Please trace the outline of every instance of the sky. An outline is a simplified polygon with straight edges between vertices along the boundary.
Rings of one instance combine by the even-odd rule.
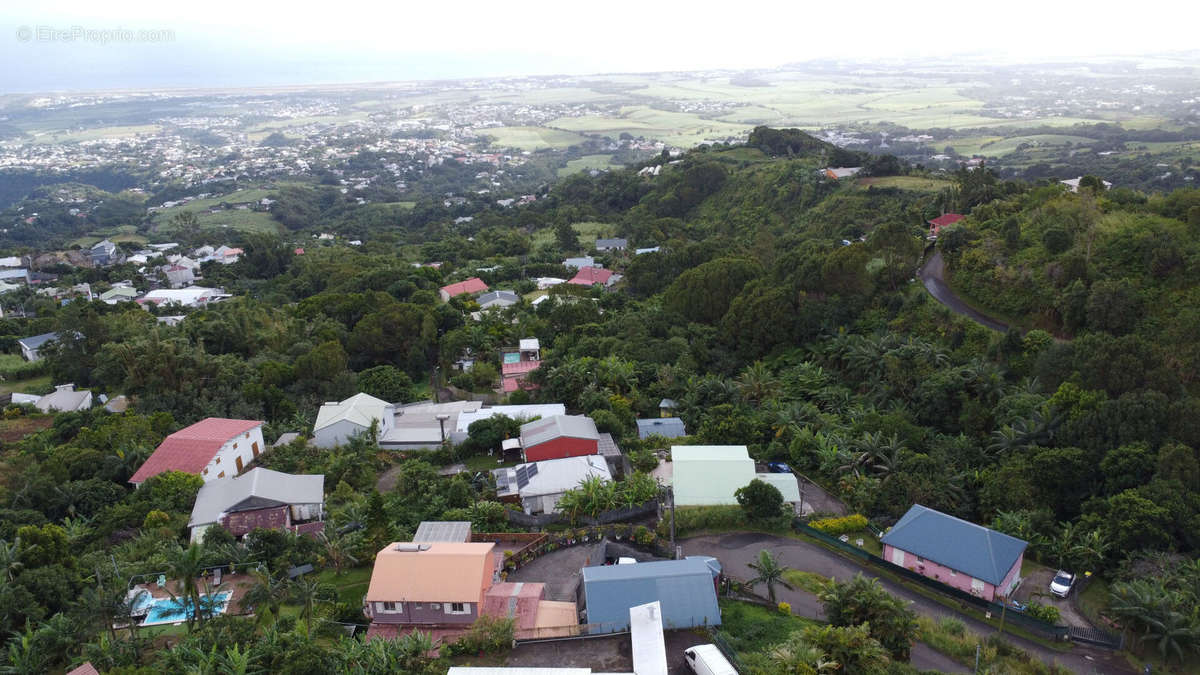
[[[937,0],[832,2],[607,0],[596,2],[530,0],[429,2],[357,0],[343,3],[259,2],[252,0],[212,0],[202,3],[172,3],[159,0],[109,0],[105,1],[17,0],[0,8],[0,93],[162,87],[220,87],[617,72],[763,68],[812,59],[887,60],[986,53],[1007,62],[1058,60],[1100,55],[1139,55],[1200,48],[1195,34],[1200,4],[1175,0],[1145,0],[1110,12],[1105,4],[1011,0],[1001,3]]]

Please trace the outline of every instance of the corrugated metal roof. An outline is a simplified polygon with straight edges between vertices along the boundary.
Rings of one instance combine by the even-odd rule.
[[[263,421],[220,418],[207,418],[168,436],[128,481],[134,484],[138,484],[155,475],[174,470],[197,474],[210,462],[224,443],[239,435],[262,425]]]
[[[520,432],[523,447],[527,449],[554,439],[562,437],[579,438],[598,441],[598,432],[594,421],[585,416],[557,415],[552,417],[539,420],[522,425]]]
[[[473,412],[463,412],[458,415],[456,426],[456,431],[468,434],[470,425],[476,421],[487,419],[497,415],[503,415],[515,420],[531,420],[535,418],[546,418],[558,415],[564,415],[566,411],[565,406],[560,404],[504,405],[487,407]]]
[[[413,542],[450,542],[461,543],[470,541],[471,525],[470,521],[421,521],[412,539]]]
[[[675,438],[687,435],[684,423],[680,418],[673,417],[671,418],[658,418],[638,419],[637,424],[640,439],[644,439],[652,435],[657,435],[669,438]]]
[[[708,505],[735,504],[734,491],[748,484],[756,477],[754,462],[749,456],[746,446],[671,446],[673,482],[676,505]]]
[[[915,505],[881,538],[881,542],[930,560],[996,586],[1000,585],[1027,546],[1025,541],[920,505]]]
[[[365,393],[359,393],[347,399],[337,403],[324,403],[320,409],[314,426],[314,432],[332,425],[343,420],[349,421],[363,428],[368,428],[373,420],[380,421],[381,427],[385,415],[394,414],[389,403]]]
[[[216,522],[221,513],[252,497],[256,497],[284,504],[308,504],[323,503],[324,475],[293,475],[258,467],[240,476],[225,480],[206,482],[197,494],[190,521],[189,526]]]
[[[582,575],[588,623],[605,625],[616,631],[630,625],[629,608],[656,601],[661,603],[663,624],[666,629],[686,628],[705,625],[719,625],[721,621],[711,570],[703,560],[677,560],[583,568]]]
[[[484,589],[490,585],[495,572],[494,543],[437,543],[421,544],[425,550],[407,550],[418,546],[408,542],[393,542],[377,553],[365,601],[426,602],[481,602]]]

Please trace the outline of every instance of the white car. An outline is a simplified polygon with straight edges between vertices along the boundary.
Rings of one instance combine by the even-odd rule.
[[[1059,569],[1056,573],[1049,586],[1051,592],[1055,595],[1062,598],[1066,598],[1072,589],[1076,579],[1075,575]]]

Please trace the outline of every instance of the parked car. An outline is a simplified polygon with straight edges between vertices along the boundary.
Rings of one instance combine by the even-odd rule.
[[[766,464],[769,473],[795,473],[787,463],[776,461],[771,461]]]
[[[703,644],[691,647],[684,650],[685,661],[693,673],[697,675],[739,675],[733,667],[717,647],[712,644]]]
[[[1066,598],[1072,589],[1077,577],[1073,574],[1059,569],[1056,573],[1049,586],[1051,592],[1058,597]]]

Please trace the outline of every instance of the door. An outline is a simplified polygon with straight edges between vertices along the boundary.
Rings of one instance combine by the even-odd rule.
[[[254,457],[257,458],[260,453],[259,445],[256,440],[252,445],[252,452]]]
[[[905,563],[905,552],[902,550],[893,547],[892,552],[892,562],[897,565],[903,567]]]
[[[971,584],[972,594],[983,596],[982,595],[984,591],[985,582],[982,580],[973,578]]]
[[[239,474],[243,471],[243,461],[241,456],[236,457],[236,464],[237,470]]]

